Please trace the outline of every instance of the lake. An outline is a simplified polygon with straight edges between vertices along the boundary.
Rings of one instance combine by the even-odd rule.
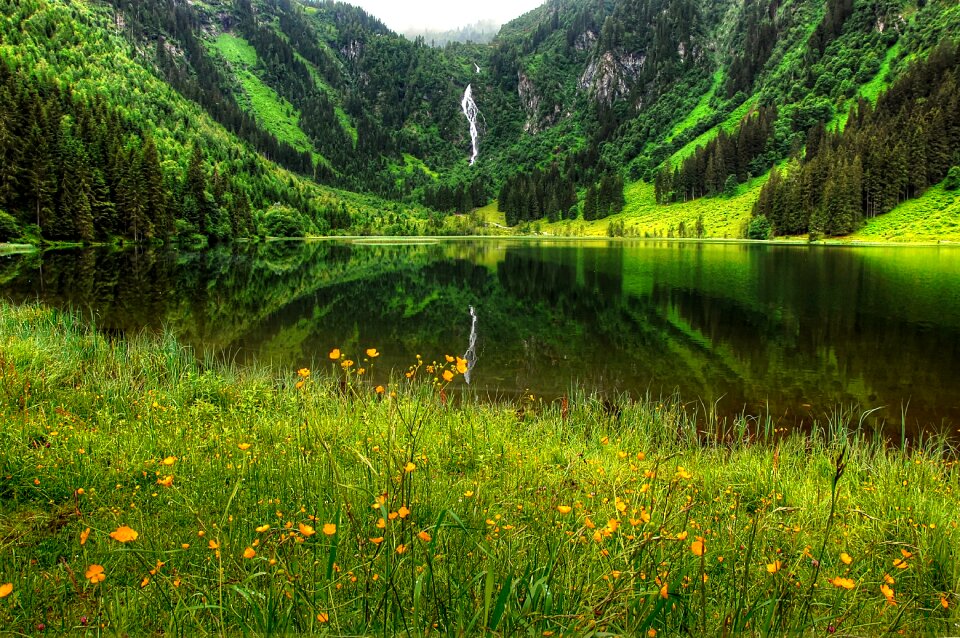
[[[168,329],[199,351],[238,362],[258,361],[285,370],[331,366],[325,355],[336,346],[357,360],[369,346],[381,351],[371,373],[382,383],[391,369],[404,371],[420,353],[426,361],[465,353],[470,335],[472,305],[477,313],[477,358],[470,387],[483,396],[516,397],[525,392],[551,399],[567,394],[574,383],[608,397],[621,392],[662,396],[677,392],[686,401],[715,406],[721,415],[770,413],[778,424],[791,427],[842,408],[878,409],[871,421],[899,432],[902,411],[906,411],[908,429],[954,429],[960,422],[960,249],[948,247],[860,247],[654,241],[487,239],[422,241],[338,240],[229,245],[196,252],[155,249],[89,249],[0,256],[0,290],[8,298],[76,308],[94,317],[99,328],[119,332]]]

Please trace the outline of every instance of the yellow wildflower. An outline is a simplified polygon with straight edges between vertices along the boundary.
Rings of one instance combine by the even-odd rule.
[[[850,590],[854,588],[857,583],[851,579],[838,576],[828,581],[836,587],[845,589]]]
[[[110,533],[110,537],[122,543],[126,543],[138,539],[138,533],[128,526],[122,526]]]
[[[97,584],[105,580],[104,568],[98,564],[91,564],[86,571],[85,578],[92,584]]]
[[[703,537],[698,537],[691,545],[691,550],[694,555],[698,557],[702,557],[705,552],[705,543]]]
[[[889,604],[893,605],[897,604],[894,598],[894,593],[893,589],[886,584],[882,584],[880,587],[881,592],[884,596]]]

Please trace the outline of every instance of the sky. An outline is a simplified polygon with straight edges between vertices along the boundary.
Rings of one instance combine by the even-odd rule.
[[[545,0],[477,0],[473,3],[462,0],[344,0],[350,4],[362,7],[365,11],[377,17],[392,30],[400,32],[410,29],[450,29],[468,25],[481,20],[492,20],[500,23],[504,23],[525,13],[542,4]]]

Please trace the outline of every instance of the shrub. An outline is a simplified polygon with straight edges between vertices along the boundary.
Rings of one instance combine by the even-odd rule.
[[[953,166],[949,171],[944,182],[944,188],[949,191],[952,191],[960,189],[960,166]]]
[[[15,219],[9,214],[4,211],[0,210],[0,242],[7,242],[21,238],[22,233]]]
[[[769,221],[765,215],[760,215],[753,218],[750,222],[747,229],[747,239],[764,240],[768,239],[771,235],[771,226]]]
[[[301,237],[314,232],[313,224],[298,211],[288,206],[274,204],[265,213],[262,220],[262,232],[268,236],[279,237]]]
[[[725,197],[732,197],[736,196],[738,187],[738,183],[736,175],[732,174],[731,173],[725,181],[723,193]]]

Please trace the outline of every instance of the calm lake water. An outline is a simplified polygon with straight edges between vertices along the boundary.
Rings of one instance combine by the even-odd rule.
[[[184,343],[239,361],[259,360],[292,371],[301,366],[327,366],[326,353],[335,346],[354,357],[370,346],[382,351],[373,372],[384,380],[390,368],[405,369],[419,352],[427,361],[466,351],[470,329],[469,307],[474,305],[478,318],[477,360],[471,386],[482,394],[511,396],[527,391],[550,398],[565,394],[574,382],[604,393],[667,395],[677,390],[685,400],[717,405],[722,414],[769,412],[789,426],[843,407],[881,408],[875,416],[898,429],[903,408],[911,429],[960,427],[960,249],[945,247],[824,247],[641,241],[545,241],[489,239],[410,242],[334,241],[241,244],[199,252],[156,250],[75,250],[0,257],[0,292],[15,300],[35,300],[94,313],[101,328],[124,331],[172,329]]]

